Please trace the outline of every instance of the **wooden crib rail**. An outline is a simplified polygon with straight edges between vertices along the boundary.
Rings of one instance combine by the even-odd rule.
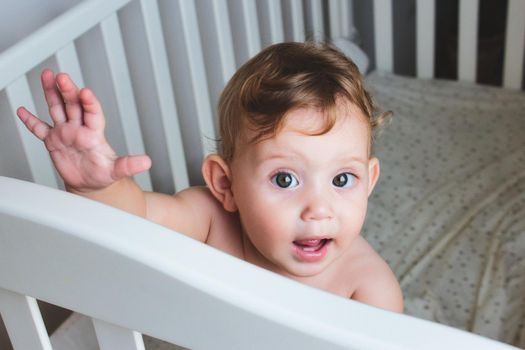
[[[1,90],[36,66],[40,62],[44,61],[48,57],[59,51],[74,40],[105,18],[112,14],[131,0],[114,0],[110,1],[90,0],[81,3],[70,10],[65,14],[48,23],[47,25],[4,52],[0,56],[0,66],[11,68],[7,71],[4,71],[0,76],[0,90]],[[71,47],[66,48],[68,51]]]
[[[507,23],[505,39],[503,87],[515,89],[521,89],[522,83],[525,46],[525,0],[509,0],[507,11]],[[458,80],[476,82],[477,56],[477,42],[479,7],[479,0],[459,0],[458,70]],[[434,78],[434,56],[436,12],[436,0],[419,0],[415,2],[416,8],[416,54],[417,76],[421,78]],[[374,0],[374,20],[376,63],[377,69],[389,72],[394,72],[393,15],[393,0]]]
[[[194,240],[127,213],[65,192],[19,180],[0,177],[0,288],[10,291],[1,293],[0,311],[13,339],[25,338],[29,334],[46,349],[47,340],[43,339],[42,323],[34,301],[28,295],[93,317],[100,344],[123,344],[112,349],[141,349],[139,332],[190,348],[209,349],[423,349],[463,348],[474,349],[514,349],[509,346],[452,328],[374,308],[305,286],[247,263]],[[13,312],[5,294],[17,293],[16,300],[22,300],[23,313]]]

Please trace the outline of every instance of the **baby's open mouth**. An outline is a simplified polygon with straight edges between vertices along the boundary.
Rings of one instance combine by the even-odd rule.
[[[320,250],[332,240],[333,239],[307,239],[305,240],[297,240],[293,242],[297,247],[306,252],[316,252]]]

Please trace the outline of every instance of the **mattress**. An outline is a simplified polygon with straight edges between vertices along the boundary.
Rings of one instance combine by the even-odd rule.
[[[525,96],[524,92],[458,82],[416,79],[372,72],[366,82],[381,109],[393,111],[392,121],[377,134],[375,152],[381,163],[380,180],[371,197],[363,235],[388,262],[397,276],[403,289],[407,314],[449,325],[525,348]]]
[[[363,235],[388,262],[399,279],[404,293],[407,314],[452,326],[525,348],[525,94],[504,89],[449,81],[415,79],[373,72],[366,80],[378,105],[394,112],[392,120],[377,136],[375,152],[381,163],[380,180],[370,199]],[[53,349],[98,349],[92,323],[87,317],[74,313],[52,336]],[[179,348],[144,335],[146,349],[173,350]]]

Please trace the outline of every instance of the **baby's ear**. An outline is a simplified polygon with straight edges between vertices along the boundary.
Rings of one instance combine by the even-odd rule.
[[[235,203],[231,189],[231,173],[229,165],[225,162],[223,158],[216,154],[210,154],[205,159],[202,166],[202,172],[205,182],[215,198],[221,202],[225,210],[232,212],[238,211]]]
[[[368,175],[369,180],[368,187],[368,194],[369,196],[372,192],[378,180],[380,172],[380,168],[379,161],[377,158],[373,157],[369,160],[368,167],[369,168]]]

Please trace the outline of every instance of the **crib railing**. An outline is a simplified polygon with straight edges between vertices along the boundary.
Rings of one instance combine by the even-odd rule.
[[[507,11],[507,21],[505,39],[503,85],[508,88],[521,89],[523,73],[525,38],[525,0],[509,0]],[[458,73],[458,79],[463,81],[476,82],[477,40],[478,26],[479,0],[459,0]],[[436,16],[435,9],[436,4],[435,0],[417,0],[416,5],[416,54],[417,76],[421,78],[434,78],[435,20]],[[374,0],[374,17],[376,64],[378,69],[389,72],[393,71],[394,50],[393,39],[393,21],[392,0]]]
[[[140,218],[102,204],[62,191],[24,181],[0,177],[0,301],[0,311],[15,350],[50,350],[51,346],[35,298],[85,314],[92,319],[101,350],[135,350],[144,349],[141,333],[193,349],[356,349],[362,350],[411,349],[515,349],[510,346],[450,327],[371,307],[315,289],[247,263],[187,237]]]

